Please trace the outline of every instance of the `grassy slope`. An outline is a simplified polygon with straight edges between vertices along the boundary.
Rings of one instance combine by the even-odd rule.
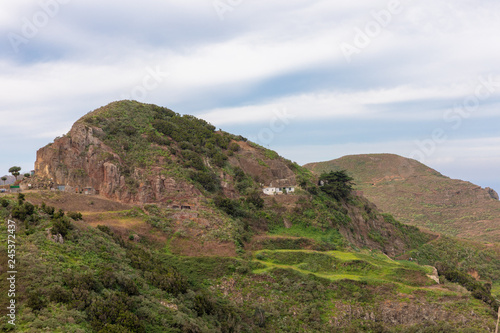
[[[244,254],[238,258],[202,257],[185,257],[169,254],[165,244],[145,235],[140,241],[124,240],[88,226],[85,222],[73,222],[74,227],[64,244],[57,244],[47,239],[45,229],[53,223],[42,213],[42,221],[27,234],[23,223],[18,231],[18,251],[21,264],[19,270],[24,275],[19,286],[18,332],[34,332],[45,329],[54,332],[93,332],[102,324],[92,322],[96,311],[102,311],[84,302],[109,306],[111,302],[121,304],[130,321],[124,321],[130,332],[225,331],[231,327],[237,331],[261,332],[274,331],[326,331],[353,332],[381,330],[396,332],[416,330],[422,324],[433,327],[446,327],[448,318],[455,328],[474,328],[477,333],[492,327],[494,319],[489,310],[483,303],[472,298],[468,292],[453,284],[447,284],[435,289],[427,276],[430,268],[405,261],[395,261],[380,253],[367,251],[357,252],[334,251],[276,250],[265,249]],[[150,274],[160,267],[178,274],[174,280],[184,281],[185,288],[179,292],[163,285]],[[101,223],[110,218],[125,225],[133,219],[132,230],[140,219],[146,225],[147,215],[141,214],[131,218],[131,210],[102,213]],[[104,331],[113,332],[113,325],[123,324],[124,318],[110,314],[101,321],[110,325]],[[308,230],[302,235],[313,242],[317,241],[318,230]],[[266,325],[261,328],[255,315],[259,311],[263,311]],[[410,318],[402,308],[409,306],[413,314]],[[467,318],[471,310],[476,314],[474,318]],[[425,322],[424,318],[430,318],[434,323]],[[128,332],[122,327],[119,332]]]
[[[497,240],[494,232],[487,228],[489,222],[480,223],[476,221],[487,218],[494,218],[500,214],[500,203],[492,199],[473,199],[476,186],[462,181],[452,180],[416,161],[389,154],[347,156],[337,160],[311,164],[306,167],[317,173],[325,172],[331,170],[346,169],[355,178],[358,189],[363,191],[365,196],[377,204],[380,208],[393,214],[407,223],[423,226],[432,230],[451,235],[467,235],[477,241],[467,241],[452,237],[443,236],[408,253],[404,258],[412,257],[424,264],[434,265],[438,261],[449,263],[458,269],[485,281],[491,281],[494,287],[492,292],[498,296],[498,285],[500,281],[500,248],[498,244],[484,244],[476,240]],[[464,195],[449,198],[448,202],[437,204],[448,193],[456,193],[460,191]],[[457,203],[462,200],[462,204]]]

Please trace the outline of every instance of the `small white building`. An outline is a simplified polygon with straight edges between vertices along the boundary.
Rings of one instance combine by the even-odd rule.
[[[292,193],[295,191],[295,187],[293,186],[289,186],[285,187],[266,187],[263,189],[263,193],[267,195],[276,195]]]

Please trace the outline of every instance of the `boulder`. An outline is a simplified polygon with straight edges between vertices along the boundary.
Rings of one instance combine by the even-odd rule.
[[[486,189],[491,198],[498,200],[500,199],[498,193],[494,190],[491,188],[487,187]]]

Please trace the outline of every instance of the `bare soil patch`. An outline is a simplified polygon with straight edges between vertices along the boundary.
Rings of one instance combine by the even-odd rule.
[[[128,210],[133,208],[133,206],[126,204],[110,200],[100,196],[79,194],[54,191],[30,191],[25,192],[27,200],[36,205],[41,205],[42,201],[48,205],[53,206],[57,209],[62,209],[66,211],[89,212],[100,212],[115,211]]]
[[[231,257],[236,257],[236,247],[234,243],[226,242],[223,243],[211,241],[207,241],[203,242],[198,239],[178,238],[172,240],[170,244],[170,248],[171,252],[178,255],[191,256],[208,256]]]

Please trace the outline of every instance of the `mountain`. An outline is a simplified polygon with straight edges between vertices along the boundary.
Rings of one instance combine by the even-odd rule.
[[[334,170],[346,169],[353,178],[359,191],[383,211],[393,214],[397,219],[404,223],[426,228],[430,230],[462,238],[495,242],[500,242],[500,204],[497,193],[489,188],[484,189],[467,181],[451,179],[417,161],[392,154],[368,154],[346,156],[335,160],[308,164],[304,166],[317,174]]]
[[[75,123],[70,132],[37,152],[36,175],[29,180],[34,190],[0,197],[0,216],[9,223],[0,224],[0,232],[15,236],[15,252],[8,252],[7,237],[0,239],[0,280],[8,281],[7,263],[17,270],[15,282],[0,284],[0,327],[7,331],[15,328],[8,322],[15,320],[18,332],[332,332],[491,332],[494,328],[498,304],[493,295],[497,295],[500,272],[499,249],[493,246],[486,248],[422,232],[418,228],[401,224],[390,215],[381,213],[372,202],[352,191],[349,178],[344,172],[333,172],[321,178],[292,162],[239,136],[219,131],[203,120],[176,113],[166,108],[130,101],[119,101],[91,112]],[[8,292],[15,283],[15,297]],[[14,298],[15,310],[8,309]]]
[[[316,178],[303,168],[281,157],[275,152],[256,145],[242,137],[219,131],[205,121],[192,116],[182,115],[166,108],[130,101],[120,101],[108,105],[89,113],[75,123],[68,134],[39,150],[35,164],[36,178],[30,180],[34,188],[56,185],[68,192],[95,191],[106,198],[137,205],[155,204],[168,211],[164,213],[169,219],[182,222],[169,227],[185,236],[176,244],[190,252],[201,236],[217,243],[219,239],[225,239],[233,245],[223,244],[223,248],[234,247],[234,238],[240,239],[245,232],[239,232],[228,217],[247,217],[245,222],[255,229],[269,230],[270,228],[306,224],[324,229],[333,227],[340,233],[339,237],[355,246],[381,249],[390,255],[405,252],[410,246],[411,230],[394,223],[378,213],[371,203],[360,197],[351,203],[330,200],[318,190]],[[263,186],[297,188],[296,195],[267,196],[262,194]],[[258,205],[269,211],[268,217],[259,216],[252,211]],[[423,239],[429,236],[414,236]]]
[[[5,182],[1,181],[1,184],[4,185],[11,185],[15,183],[16,182],[16,178],[13,176],[9,175],[5,175],[6,178],[7,176],[7,180]],[[21,176],[19,176],[19,179],[21,179]]]

